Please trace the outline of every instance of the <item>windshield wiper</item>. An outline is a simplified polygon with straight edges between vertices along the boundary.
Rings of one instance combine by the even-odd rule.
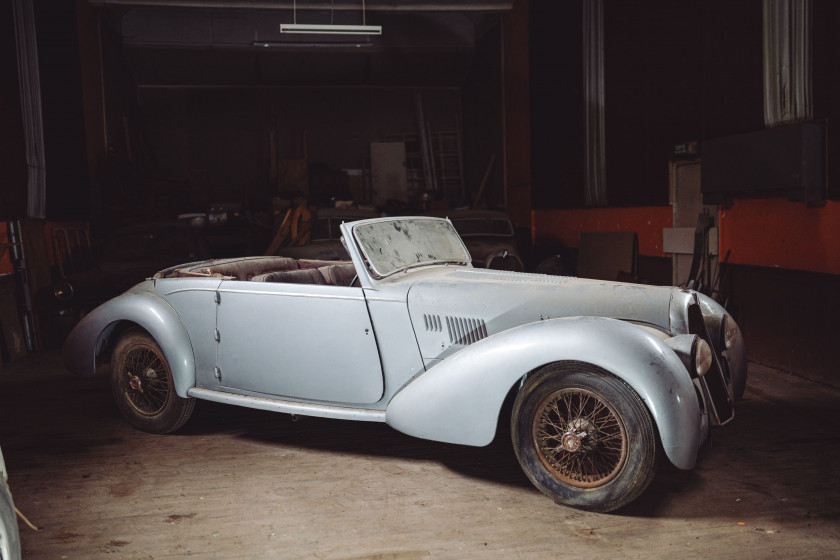
[[[466,265],[468,261],[450,260],[444,260],[440,261],[432,261],[417,263],[413,263],[405,266],[396,272],[404,272],[410,269],[425,266],[439,265],[458,264]]]

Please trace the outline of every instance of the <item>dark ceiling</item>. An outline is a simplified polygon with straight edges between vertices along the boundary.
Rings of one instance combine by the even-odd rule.
[[[313,6],[323,7],[328,2],[299,2],[295,11],[289,2],[274,3],[272,9],[242,7],[262,4],[251,2],[200,2],[149,0],[145,1],[102,0],[91,2],[98,5],[112,29],[121,37],[128,66],[139,87],[247,87],[354,86],[459,87],[472,62],[477,41],[487,32],[497,28],[506,2],[466,2],[446,5],[446,10],[423,10],[433,4],[418,2],[366,2],[365,24],[382,26],[382,34],[373,36],[313,35],[280,34],[280,23],[362,24],[361,2],[336,1],[334,9],[309,9]]]
[[[277,1],[273,0],[90,0],[91,5],[104,6],[121,6],[148,7],[152,6],[169,7],[216,8],[231,9],[291,9],[295,6],[302,10],[360,10],[364,4],[367,10],[373,12],[462,12],[470,11],[489,12],[502,12],[511,9],[513,0],[463,0],[455,2],[422,0],[404,0],[398,1],[390,0],[281,0]]]

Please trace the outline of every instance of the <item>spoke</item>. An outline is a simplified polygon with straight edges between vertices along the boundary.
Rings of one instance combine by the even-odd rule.
[[[604,404],[604,403],[600,401],[596,401],[595,405],[592,412],[592,418],[602,415],[605,411],[608,415],[608,410]]]
[[[564,431],[564,427],[561,426],[547,418],[543,418],[541,422],[541,426],[549,426],[555,429],[558,433],[562,433]]]
[[[160,412],[165,405],[171,388],[166,366],[162,357],[155,351],[148,347],[138,347],[129,351],[124,362],[125,374],[122,378],[121,383],[128,401],[141,413],[151,415]],[[140,384],[138,389],[132,388],[132,383],[135,379]]]
[[[606,482],[614,476],[623,461],[625,445],[625,436],[619,420],[607,402],[596,394],[584,389],[565,389],[559,391],[549,398],[535,418],[538,447],[546,465],[562,479],[572,484],[587,487],[597,486]],[[568,432],[573,432],[583,439],[581,449],[575,452],[567,451],[563,446],[563,438]]]
[[[564,424],[566,423],[565,415],[561,411],[559,407],[559,403],[556,399],[551,402],[551,407],[559,423]],[[566,406],[564,410],[569,410]],[[562,428],[559,429],[562,431]]]

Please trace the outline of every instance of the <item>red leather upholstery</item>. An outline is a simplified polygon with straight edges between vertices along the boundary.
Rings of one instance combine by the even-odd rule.
[[[354,266],[351,264],[335,264],[323,267],[316,269],[321,272],[329,285],[340,286],[350,286],[351,283],[356,276],[356,272]]]

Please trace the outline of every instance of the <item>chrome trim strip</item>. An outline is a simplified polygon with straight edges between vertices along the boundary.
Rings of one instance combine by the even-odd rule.
[[[254,290],[244,290],[224,288],[220,287],[217,291],[221,293],[236,293],[262,295],[274,295],[298,297],[336,299],[340,299],[364,301],[365,299],[363,295],[355,296],[348,296],[336,294],[317,294],[301,292],[272,291]]]
[[[325,405],[321,405],[292,401],[234,394],[194,387],[188,390],[188,396],[205,400],[263,410],[293,414],[339,419],[375,422],[385,422],[385,411]]]
[[[184,288],[166,292],[164,292],[164,295],[169,295],[177,293],[186,292],[199,291],[203,291],[216,292],[218,288]]]

